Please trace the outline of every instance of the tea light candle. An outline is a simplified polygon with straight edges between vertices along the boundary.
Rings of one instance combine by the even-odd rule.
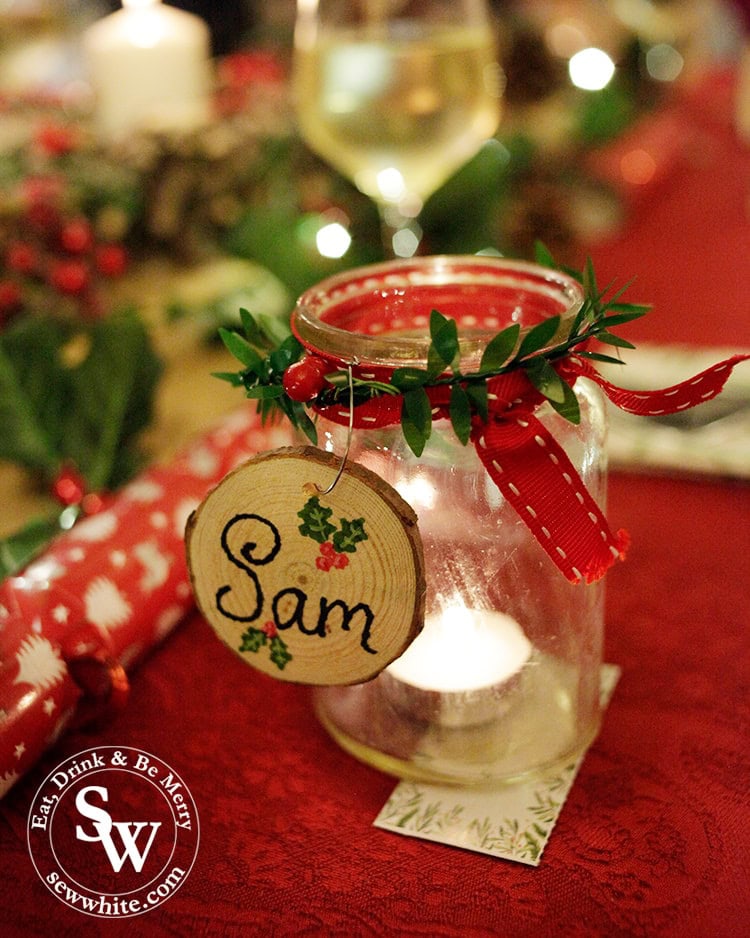
[[[503,613],[457,606],[448,608],[438,615],[428,617],[423,630],[402,656],[388,667],[389,685],[396,704],[413,710],[416,716],[429,716],[445,726],[460,726],[479,722],[499,715],[498,698],[511,687],[532,655],[533,646],[516,620]]]
[[[199,17],[162,4],[159,0],[123,0],[123,9],[95,22],[85,33],[83,46],[91,85],[96,97],[96,120],[102,134],[112,139],[139,128],[154,130],[189,130],[201,126],[209,117],[210,65],[210,35],[207,25]]]

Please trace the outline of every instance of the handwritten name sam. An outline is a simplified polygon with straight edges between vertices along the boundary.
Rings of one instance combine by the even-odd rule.
[[[200,610],[222,640],[249,664],[281,680],[320,685],[353,683],[371,678],[402,653],[421,628],[424,604],[424,561],[414,512],[389,485],[369,470],[349,463],[330,493],[325,492],[340,468],[338,458],[311,447],[298,447],[259,455],[232,472],[210,493],[188,522],[186,540],[191,581]]]

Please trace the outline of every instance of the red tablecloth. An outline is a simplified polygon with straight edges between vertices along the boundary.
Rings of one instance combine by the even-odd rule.
[[[537,870],[372,828],[372,821],[394,785],[393,780],[351,759],[330,741],[311,713],[307,691],[255,675],[219,643],[195,615],[135,674],[130,706],[102,731],[70,734],[0,803],[0,919],[3,935],[78,935],[416,936],[647,936],[691,938],[745,933],[750,926],[750,749],[748,737],[750,494],[746,485],[719,479],[698,480],[614,475],[608,511],[614,524],[629,527],[634,542],[627,562],[609,574],[607,659],[624,668],[620,683]],[[62,759],[93,746],[134,746],[153,753],[180,773],[195,799],[201,822],[201,841],[194,869],[180,890],[164,904],[135,920],[101,922],[70,910],[49,893],[32,868],[25,844],[26,815],[38,784]],[[699,123],[706,142],[703,160],[694,153],[634,219],[625,236],[592,252],[603,279],[639,273],[638,298],[655,302],[655,313],[637,325],[639,338],[750,347],[750,321],[745,288],[750,244],[747,203],[750,186],[750,154],[738,146],[720,115],[704,110]]]

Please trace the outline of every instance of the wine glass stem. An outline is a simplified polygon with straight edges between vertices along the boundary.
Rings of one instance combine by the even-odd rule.
[[[408,258],[422,253],[423,243],[423,231],[416,217],[409,216],[402,214],[394,203],[379,203],[378,208],[381,225],[381,235],[384,254],[387,259],[402,258]]]

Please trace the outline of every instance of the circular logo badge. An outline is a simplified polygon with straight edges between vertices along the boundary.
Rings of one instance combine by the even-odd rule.
[[[145,913],[169,899],[186,879],[196,858],[199,842],[199,819],[194,801],[182,778],[158,757],[131,747],[98,747],[75,755],[58,765],[41,784],[30,807],[27,829],[28,848],[34,867],[47,888],[62,902],[81,913],[105,918],[128,917]]]

